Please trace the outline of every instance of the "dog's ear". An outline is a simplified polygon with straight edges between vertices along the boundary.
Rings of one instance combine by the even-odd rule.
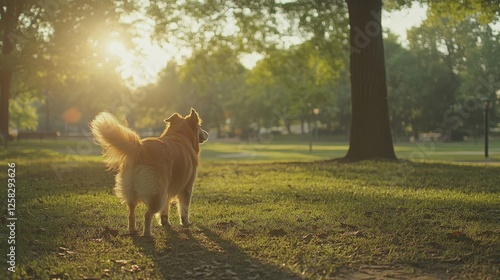
[[[181,117],[178,113],[177,113],[176,113],[172,114],[172,115],[163,121],[166,123],[167,123],[175,121],[182,118]]]
[[[195,109],[191,108],[189,117],[192,121],[192,122],[196,124],[200,124],[200,122],[201,122],[198,114]]]

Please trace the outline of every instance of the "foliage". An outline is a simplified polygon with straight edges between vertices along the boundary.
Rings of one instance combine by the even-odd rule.
[[[418,64],[421,68],[423,75],[420,83],[427,85],[421,90],[433,101],[427,114],[423,115],[422,129],[444,132],[449,135],[453,130],[465,129],[469,136],[477,135],[482,123],[482,106],[479,100],[487,95],[493,102],[493,126],[496,126],[497,99],[496,92],[499,86],[496,75],[491,75],[498,71],[498,60],[495,54],[500,50],[499,45],[492,42],[498,41],[498,32],[494,31],[491,26],[482,24],[484,20],[484,13],[479,13],[460,16],[438,13],[443,7],[439,5],[435,6],[431,5],[429,9],[428,16],[421,26],[414,28],[408,32],[410,51],[414,53],[420,58]],[[435,84],[424,83],[424,81],[429,81]],[[431,112],[439,112],[438,116]]]
[[[331,112],[335,105],[335,101],[338,97],[334,90],[334,85],[338,80],[344,67],[342,57],[337,57],[337,65],[332,65],[329,60],[334,60],[330,57],[325,57],[323,53],[316,49],[310,41],[288,50],[276,51],[261,61],[248,73],[247,80],[250,94],[262,101],[261,107],[266,108],[262,114],[258,114],[260,121],[264,126],[275,125],[275,123],[266,123],[266,120],[281,119],[288,125],[294,120],[311,121],[313,108],[318,108],[324,120],[330,120],[335,117]]]
[[[38,126],[38,116],[36,110],[36,103],[40,103],[40,100],[36,98],[31,98],[23,96],[19,96],[13,99],[12,99],[9,105],[10,107],[9,111],[11,116],[9,120],[10,122],[10,127],[19,131],[22,130],[35,130]]]
[[[107,47],[112,40],[129,40],[134,35],[128,32],[130,26],[121,22],[121,16],[137,9],[130,1],[108,1],[53,1],[49,3],[37,1],[1,1],[0,18],[2,22],[0,31],[2,48],[0,72],[2,88],[2,104],[8,104],[10,96],[15,98],[19,90],[49,101],[51,114],[51,129],[61,128],[68,124],[63,119],[64,112],[73,107],[77,107],[82,113],[81,123],[85,123],[97,111],[104,109],[103,102],[109,103],[117,97],[118,93],[125,91],[124,82],[116,71],[119,61],[108,52]]]

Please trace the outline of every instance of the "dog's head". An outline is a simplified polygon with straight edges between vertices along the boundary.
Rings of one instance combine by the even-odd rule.
[[[167,131],[177,131],[181,133],[186,133],[189,129],[192,133],[193,139],[195,143],[200,144],[205,142],[208,138],[208,134],[201,126],[202,121],[195,109],[191,108],[190,114],[184,118],[177,113],[172,114],[171,116],[164,120],[168,127]]]

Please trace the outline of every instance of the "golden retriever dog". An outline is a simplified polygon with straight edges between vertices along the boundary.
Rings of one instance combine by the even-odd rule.
[[[199,160],[200,144],[208,140],[208,133],[201,128],[201,120],[195,110],[191,109],[190,115],[183,117],[176,113],[164,120],[167,124],[165,129],[161,136],[141,139],[137,133],[121,123],[110,113],[102,112],[91,122],[90,127],[95,139],[103,149],[104,160],[109,169],[118,171],[114,192],[128,205],[129,211],[128,227],[131,233],[136,233],[136,222],[135,211],[137,206],[141,201],[147,205],[143,235],[150,236],[152,216],[161,211],[161,223],[165,226],[169,225],[168,214],[171,201],[177,198],[180,218],[182,226],[189,226],[188,212]]]

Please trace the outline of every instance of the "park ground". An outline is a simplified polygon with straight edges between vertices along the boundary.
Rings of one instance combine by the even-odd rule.
[[[10,249],[6,241],[8,236],[7,191],[2,191],[0,204],[3,211],[1,237],[2,270],[0,278],[18,279],[494,279],[500,276],[500,142],[490,142],[490,159],[484,160],[482,142],[396,144],[396,153],[401,160],[397,162],[367,161],[345,164],[325,160],[344,156],[348,147],[346,143],[313,142],[311,153],[307,141],[301,142],[273,138],[247,142],[232,141],[207,143],[202,148],[202,160],[193,196],[191,211],[192,227],[181,227],[175,214],[172,228],[165,229],[155,224],[152,238],[129,235],[127,231],[127,208],[112,194],[113,176],[101,163],[100,150],[90,139],[68,140],[29,140],[12,143],[7,150],[0,150],[1,180],[6,183],[8,176],[8,163],[15,163],[15,221],[15,273],[8,272],[5,258]],[[142,216],[146,209],[142,205],[138,212],[138,227],[142,228]]]

